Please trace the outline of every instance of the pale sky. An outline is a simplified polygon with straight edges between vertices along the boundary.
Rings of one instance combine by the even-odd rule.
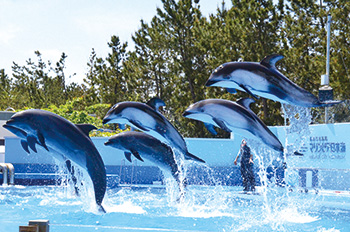
[[[68,83],[73,81],[81,83],[87,71],[87,63],[93,47],[99,57],[106,57],[109,51],[107,43],[109,42],[112,35],[116,35],[120,37],[121,41],[129,43],[129,49],[133,49],[130,45],[132,45],[131,35],[140,27],[140,20],[142,19],[146,22],[150,22],[151,18],[156,14],[156,7],[162,7],[161,0],[102,0],[98,1],[88,0],[0,0],[0,69],[5,68],[5,73],[10,75],[12,71],[11,67],[13,60],[20,65],[25,65],[25,61],[31,58],[36,61],[34,51],[39,50],[44,61],[50,60],[54,62],[58,61],[63,51],[67,56],[65,73],[67,77],[76,73],[72,79],[66,80]],[[215,13],[218,6],[221,6],[222,0],[200,0],[201,11],[206,17],[211,13]]]

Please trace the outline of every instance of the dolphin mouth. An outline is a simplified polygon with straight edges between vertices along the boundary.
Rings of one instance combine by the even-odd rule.
[[[218,81],[210,79],[208,79],[205,85],[205,86],[209,87],[207,86],[211,86],[218,82]]]
[[[106,118],[104,119],[103,119],[102,123],[104,124],[108,124],[109,121],[110,123],[111,119]]]
[[[12,132],[15,131],[22,131],[22,129],[18,128],[17,127],[13,125],[10,125],[7,123],[1,126],[4,126],[2,127]]]
[[[2,125],[5,129],[8,129],[10,126],[6,124]]]
[[[12,118],[10,118],[10,119],[6,121],[6,123],[2,126],[6,126],[4,125],[9,126],[13,126],[10,124],[13,124],[15,120]]]
[[[191,115],[191,113],[187,111],[185,111],[182,116],[185,117],[189,115]]]

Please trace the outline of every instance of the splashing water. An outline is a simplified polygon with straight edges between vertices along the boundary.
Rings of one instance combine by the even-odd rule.
[[[82,206],[86,212],[98,212],[98,210],[95,199],[93,184],[89,175],[86,170],[82,169],[81,167],[77,165],[73,162],[70,162],[69,166],[74,176],[68,171],[66,162],[63,162],[59,160],[55,159],[56,164],[58,167],[58,173],[60,177],[59,183],[61,187],[65,186],[65,193],[67,197],[72,198],[79,197],[83,203]],[[107,198],[105,194],[105,202]]]
[[[284,104],[282,104],[282,110],[285,121],[285,128],[286,126],[285,133],[285,157],[288,162],[288,167],[285,173],[285,177],[287,184],[291,187],[296,187],[294,186],[297,181],[298,175],[297,170],[293,169],[295,165],[292,159],[287,159],[296,151],[300,151],[302,154],[303,146],[306,142],[307,138],[311,133],[309,125],[312,121],[311,109],[305,107],[301,107]]]
[[[63,179],[60,186],[52,187],[14,187],[0,188],[0,204],[4,206],[0,214],[0,222],[5,230],[14,231],[18,229],[18,225],[24,225],[33,217],[50,219],[50,228],[54,231],[63,231],[67,232],[80,230],[87,231],[198,231],[322,231],[346,231],[349,225],[350,205],[350,196],[333,196],[300,193],[296,191],[292,192],[275,184],[278,177],[275,173],[270,176],[269,168],[281,165],[277,152],[254,140],[247,140],[254,155],[257,172],[261,185],[258,189],[259,195],[241,194],[242,187],[223,186],[220,182],[215,179],[214,171],[207,165],[181,159],[175,159],[181,169],[181,181],[188,175],[189,168],[199,165],[200,169],[204,171],[212,186],[204,185],[199,186],[193,185],[186,186],[184,197],[178,202],[178,197],[181,191],[173,177],[168,175],[164,171],[166,186],[141,188],[131,187],[108,189],[103,204],[108,214],[98,214],[97,210],[92,210],[95,206],[92,184],[90,179],[85,171],[78,168],[73,164],[77,171],[77,181],[81,196],[77,197],[66,167],[63,162],[58,162]],[[310,114],[309,109],[299,108],[284,105],[283,110],[286,122],[286,159],[294,151],[299,150],[309,132]],[[286,177],[290,178],[289,169],[287,168]]]
[[[293,152],[298,151],[304,143],[306,139],[310,134],[310,130],[309,126],[312,120],[311,112],[309,108],[289,105],[285,104],[282,104],[282,110],[286,128],[286,135],[285,146],[286,152],[285,152],[287,156],[293,154]]]
[[[280,159],[278,153],[272,150],[263,144],[254,140],[247,140],[250,147],[255,158],[258,168],[257,172],[261,185],[259,192],[262,196],[263,201],[261,207],[262,213],[262,218],[261,224],[269,224],[273,230],[285,230],[284,224],[291,222],[295,222],[309,223],[319,219],[309,215],[308,211],[304,211],[305,208],[309,208],[316,201],[312,200],[301,203],[289,194],[288,188],[285,188],[285,180],[292,178],[296,174],[294,170],[284,169],[284,162],[288,161],[288,157],[292,155],[296,151],[300,150],[307,137],[310,133],[309,126],[311,122],[311,116],[310,109],[306,108],[287,105],[282,105],[282,110],[285,121],[285,143],[284,160]],[[288,167],[294,165],[289,163],[288,163]],[[282,175],[277,171],[284,173]],[[281,180],[281,176],[285,178]]]

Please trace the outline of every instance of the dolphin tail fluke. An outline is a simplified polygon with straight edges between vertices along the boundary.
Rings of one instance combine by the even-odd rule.
[[[320,102],[320,106],[323,107],[328,107],[338,104],[342,103],[344,101],[336,100],[330,100],[326,101]]]
[[[185,159],[189,160],[193,160],[204,163],[206,162],[202,159],[188,152],[187,152],[185,156]]]

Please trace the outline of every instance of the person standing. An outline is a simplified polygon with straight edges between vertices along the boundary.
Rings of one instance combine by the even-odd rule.
[[[234,165],[237,165],[237,161],[240,156],[241,156],[241,160],[240,164],[241,174],[243,181],[243,187],[244,187],[243,191],[247,192],[248,191],[255,191],[255,178],[253,170],[253,164],[254,164],[253,160],[253,156],[246,142],[243,138],[240,149],[235,160],[234,161]]]

